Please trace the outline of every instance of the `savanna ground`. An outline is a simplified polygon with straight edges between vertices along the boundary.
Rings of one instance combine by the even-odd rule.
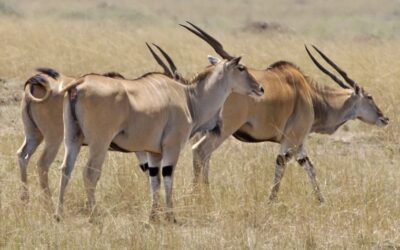
[[[256,0],[252,1],[136,1],[10,1],[0,1],[0,248],[17,249],[23,248],[100,249],[108,248],[149,249],[210,249],[355,248],[400,249],[400,169],[399,123],[400,35],[400,2],[395,0],[365,1]],[[191,20],[213,34],[235,55],[243,55],[243,63],[261,69],[278,60],[284,59],[295,63],[320,83],[334,85],[332,81],[319,72],[306,55],[303,44],[315,44],[329,55],[374,96],[377,102],[390,119],[390,125],[383,129],[353,121],[348,123],[332,136],[311,135],[307,144],[310,156],[317,168],[317,173],[326,202],[322,205],[316,202],[306,173],[295,162],[289,165],[282,183],[278,202],[270,205],[267,200],[273,177],[275,159],[279,146],[270,143],[244,144],[230,138],[212,157],[211,180],[212,199],[197,201],[192,194],[192,174],[190,145],[185,149],[180,159],[175,178],[174,198],[178,224],[147,224],[150,201],[147,179],[139,169],[134,155],[109,153],[97,191],[98,208],[102,216],[90,224],[84,207],[85,197],[80,170],[86,159],[86,149],[82,150],[66,194],[66,218],[59,224],[41,206],[35,164],[38,154],[33,157],[29,171],[31,202],[25,206],[19,199],[20,185],[16,152],[23,140],[19,106],[24,80],[32,74],[35,67],[48,66],[70,75],[78,75],[89,72],[117,71],[130,78],[158,69],[144,45],[144,41],[155,42],[167,50],[185,76],[191,76],[208,64],[206,54],[216,54],[204,43],[178,26],[186,20]],[[59,168],[62,157],[63,149],[49,171],[54,198],[58,193]],[[267,22],[266,28],[261,27],[260,22]]]

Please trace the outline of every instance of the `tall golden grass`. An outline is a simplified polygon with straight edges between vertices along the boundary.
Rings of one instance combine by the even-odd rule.
[[[125,1],[70,1],[66,3],[59,1],[0,1],[0,78],[4,80],[0,84],[0,248],[17,249],[55,249],[208,249],[357,248],[400,248],[400,178],[399,113],[400,45],[399,41],[400,7],[397,1],[340,1],[336,2],[298,0],[270,1],[188,1]],[[176,25],[186,20],[192,20],[208,30],[222,42],[228,51],[243,56],[244,63],[261,69],[278,60],[288,60],[300,66],[304,72],[323,84],[335,84],[315,68],[304,51],[304,43],[315,44],[346,70],[352,77],[369,91],[391,120],[389,126],[383,129],[363,124],[359,121],[349,122],[333,136],[311,135],[307,143],[309,154],[317,169],[317,174],[326,202],[321,205],[316,202],[306,172],[292,162],[286,171],[277,203],[269,204],[267,200],[272,181],[278,145],[270,143],[246,144],[230,139],[213,154],[210,178],[212,194],[210,199],[197,199],[192,193],[191,151],[189,145],[181,156],[176,173],[174,195],[178,224],[147,224],[150,201],[148,183],[144,174],[138,169],[136,159],[130,154],[109,153],[97,191],[100,215],[93,224],[88,222],[88,214],[84,207],[85,195],[80,170],[86,159],[86,149],[82,150],[66,194],[66,218],[58,224],[41,205],[35,165],[37,154],[31,161],[29,172],[31,199],[29,204],[23,204],[19,199],[20,186],[18,165],[15,154],[23,139],[18,99],[21,95],[24,80],[32,74],[35,67],[48,66],[70,75],[114,70],[132,78],[158,68],[145,47],[144,41],[156,42],[169,52],[184,75],[190,76],[207,65],[206,54],[216,54],[201,41]],[[246,27],[255,21],[273,21],[283,26],[283,30],[255,31]],[[62,149],[49,174],[54,197],[58,195],[59,168],[63,154]]]

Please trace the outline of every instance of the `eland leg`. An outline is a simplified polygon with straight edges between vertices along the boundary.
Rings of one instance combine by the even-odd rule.
[[[45,139],[45,147],[38,161],[37,168],[39,179],[40,186],[43,192],[44,196],[44,201],[48,207],[52,207],[51,192],[49,187],[48,178],[48,174],[49,168],[51,164],[54,160],[56,156],[60,146],[62,137],[61,137],[56,140],[50,142],[50,140]]]
[[[22,184],[21,200],[25,201],[29,201],[28,181],[27,174],[27,169],[29,161],[31,157],[35,151],[42,141],[43,137],[39,130],[30,126],[25,125],[25,138],[22,146],[18,149],[17,153],[18,161],[20,169],[20,176]]]
[[[233,126],[224,122],[223,129],[220,135],[217,135],[212,133],[208,133],[203,136],[197,136],[196,141],[192,146],[193,158],[193,166],[194,176],[193,181],[194,187],[198,187],[201,182],[205,187],[209,194],[209,171],[210,159],[213,152],[233,133],[238,129],[237,126]]]
[[[104,162],[108,150],[108,146],[111,141],[103,143],[97,142],[93,142],[89,144],[89,156],[88,161],[83,171],[84,183],[85,188],[87,196],[87,206],[91,214],[94,210],[96,202],[95,199],[95,191],[96,187],[101,175],[103,162]]]
[[[145,173],[148,173],[148,169],[149,167],[147,153],[145,152],[135,152],[135,154],[139,162],[139,166],[141,170]]]
[[[151,192],[152,205],[150,214],[149,219],[152,223],[159,220],[159,199],[160,181],[160,177],[159,170],[161,163],[162,158],[161,154],[152,153],[148,153],[148,155],[149,169],[148,169]]]
[[[324,198],[322,194],[318,183],[316,179],[316,173],[315,168],[308,156],[303,146],[297,156],[297,161],[299,165],[303,167],[307,173],[310,179],[311,183],[313,187],[313,190],[319,202],[324,202]]]
[[[83,136],[78,124],[71,116],[71,112],[68,105],[64,105],[64,140],[65,150],[64,159],[60,169],[61,169],[60,187],[59,194],[58,203],[55,216],[56,220],[60,220],[63,214],[63,208],[65,191],[75,164],[78,155],[82,144]]]
[[[277,196],[284,173],[286,167],[286,163],[289,162],[292,157],[292,153],[290,152],[286,146],[281,146],[281,153],[277,156],[276,161],[275,171],[272,189],[269,198],[270,202],[276,200]]]
[[[162,171],[164,186],[165,191],[166,207],[166,217],[169,222],[176,222],[173,207],[173,180],[174,172],[179,156],[180,151],[180,147],[163,147],[163,158],[162,162],[163,166]]]

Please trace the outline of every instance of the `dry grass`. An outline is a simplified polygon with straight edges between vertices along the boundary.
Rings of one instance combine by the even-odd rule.
[[[45,248],[80,249],[128,248],[139,249],[202,249],[363,248],[400,249],[400,160],[399,91],[400,66],[399,19],[400,7],[398,1],[340,1],[333,6],[324,1],[261,1],[197,2],[174,1],[160,4],[159,1],[135,2],[70,1],[62,5],[57,1],[24,1],[0,1],[0,79],[0,85],[0,248],[19,249]],[[358,121],[350,122],[333,136],[312,135],[307,144],[309,153],[317,168],[319,181],[327,202],[321,206],[315,201],[306,173],[293,162],[284,177],[278,203],[268,204],[267,199],[273,177],[274,161],[278,148],[274,143],[246,144],[229,139],[212,157],[211,179],[212,199],[197,201],[191,193],[191,154],[189,146],[184,152],[179,163],[175,185],[175,204],[179,225],[153,225],[147,223],[150,201],[147,180],[139,169],[133,155],[110,153],[105,163],[97,194],[100,216],[94,223],[88,223],[88,215],[84,208],[85,197],[80,170],[85,161],[86,150],[81,153],[66,196],[66,219],[61,223],[56,223],[40,204],[38,183],[34,165],[37,155],[33,157],[29,171],[32,199],[26,206],[19,199],[19,172],[15,152],[22,142],[18,100],[24,81],[37,66],[51,66],[66,74],[77,75],[89,72],[119,71],[128,77],[135,77],[145,72],[158,69],[144,46],[145,41],[157,42],[169,52],[184,75],[191,75],[207,64],[206,54],[214,54],[206,45],[175,25],[187,19],[192,20],[216,35],[224,44],[228,50],[244,56],[244,62],[256,68],[264,68],[276,60],[284,59],[294,62],[320,83],[333,84],[317,70],[307,57],[303,47],[304,42],[316,44],[344,68],[371,93],[391,120],[387,128],[381,129],[363,124]],[[250,32],[242,28],[254,21],[275,21],[288,28],[285,32],[279,31]],[[56,197],[62,151],[50,171],[51,186]]]

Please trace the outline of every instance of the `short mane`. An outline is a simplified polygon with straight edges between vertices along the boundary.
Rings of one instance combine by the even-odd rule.
[[[301,73],[301,69],[298,66],[291,62],[282,60],[280,61],[278,61],[274,63],[269,66],[268,66],[267,70],[269,70],[277,68],[286,67],[288,66],[293,67],[300,71]]]
[[[102,75],[104,76],[109,77],[111,78],[115,78],[124,79],[126,78],[119,73],[117,72],[107,72]]]
[[[188,85],[190,85],[203,80],[207,77],[209,76],[209,75],[212,71],[213,67],[209,66],[205,68],[205,70],[199,73],[198,73],[188,81],[187,82]]]

